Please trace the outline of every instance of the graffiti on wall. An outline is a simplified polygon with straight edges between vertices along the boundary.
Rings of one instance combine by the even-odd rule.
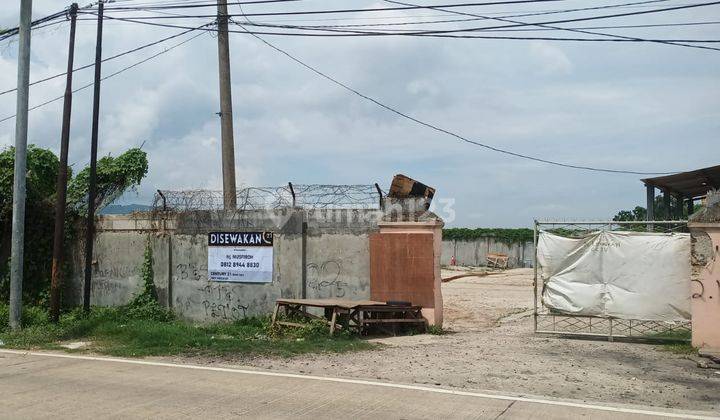
[[[187,264],[177,264],[175,268],[176,273],[178,280],[190,280],[194,281],[201,282],[207,281],[207,266],[200,265],[192,263]]]
[[[257,314],[258,308],[266,308],[269,300],[265,294],[249,300],[242,292],[243,285],[237,285],[207,282],[203,286],[194,288],[192,294],[175,296],[174,309],[181,316],[185,315],[190,316],[191,314],[203,316],[207,319],[221,321],[235,321],[247,317],[254,307]]]
[[[134,276],[139,274],[139,266],[133,265],[111,265],[105,266],[95,265],[93,268],[93,274],[92,272],[94,278],[116,278],[123,279],[129,277]]]
[[[91,293],[94,299],[103,299],[103,302],[125,303],[123,301],[126,297],[135,292],[137,286],[135,281],[128,280],[139,277],[139,267],[134,265],[118,264],[97,264],[93,266],[93,280],[91,283]]]
[[[353,293],[355,288],[341,279],[343,273],[342,262],[335,260],[329,260],[319,264],[315,263],[307,263],[307,285],[308,289],[314,291],[313,296],[319,298],[343,298]]]
[[[235,285],[215,284],[209,283],[202,287],[196,290],[200,292],[202,300],[201,305],[205,312],[206,317],[224,320],[238,320],[246,317],[249,305],[241,303],[239,293],[239,286]]]

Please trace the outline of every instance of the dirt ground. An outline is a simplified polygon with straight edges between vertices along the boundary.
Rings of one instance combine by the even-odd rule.
[[[220,358],[201,361],[205,363],[253,366],[259,368],[311,374],[386,380],[399,382],[429,384],[473,390],[505,392],[587,401],[598,401],[700,410],[720,411],[720,372],[696,367],[696,363],[657,345],[537,336],[532,333],[532,269],[516,269],[481,277],[467,277],[443,284],[445,327],[450,333],[443,335],[421,335],[376,339],[381,345],[380,349],[356,353],[311,355],[285,359],[270,358],[236,359]],[[443,272],[443,278],[457,273]]]

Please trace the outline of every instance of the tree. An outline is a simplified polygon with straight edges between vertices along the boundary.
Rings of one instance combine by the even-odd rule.
[[[96,211],[101,210],[119,197],[128,189],[137,187],[148,172],[148,164],[146,153],[138,148],[132,148],[116,158],[109,156],[101,158],[97,163],[97,181]],[[68,207],[74,208],[81,215],[87,214],[87,201],[89,186],[90,167],[87,167],[77,174],[68,185]]]
[[[25,241],[32,246],[25,246],[23,290],[31,292],[23,297],[36,301],[42,299],[48,291],[41,292],[43,279],[49,277],[52,247],[53,228],[55,179],[59,165],[59,160],[51,151],[30,145],[27,150],[26,203]],[[13,146],[0,152],[0,233],[0,296],[5,302],[9,295],[9,263],[11,243],[14,164],[15,150]]]
[[[624,210],[619,211],[616,216],[613,217],[613,221],[641,221],[646,219],[647,212],[645,208],[640,206],[636,206],[632,211]]]
[[[27,154],[27,185],[24,270],[23,289],[23,299],[30,304],[41,304],[46,299],[49,290],[54,226],[56,188],[56,179],[60,160],[49,150],[30,145]],[[148,164],[146,153],[134,147],[116,158],[108,156],[98,160],[98,193],[97,210],[101,209],[116,199],[128,189],[136,187],[147,174]],[[0,299],[7,300],[9,292],[9,263],[11,235],[14,153],[14,148],[10,147],[0,151]],[[65,240],[68,244],[77,234],[78,219],[86,214],[89,168],[84,169],[74,177],[68,167],[69,181],[66,220],[66,234]]]
[[[626,210],[621,210],[613,217],[612,221],[643,221],[647,220],[647,211],[645,207],[637,206],[632,211]],[[654,202],[653,208],[654,210],[655,219],[664,219],[666,216],[666,208],[664,198],[663,196],[656,196]],[[675,209],[681,208],[681,215],[683,219],[687,219],[688,215],[687,211],[687,207],[684,202],[680,201],[680,203],[673,195],[670,198],[671,219],[675,219]],[[693,213],[699,209],[700,205],[694,205]]]

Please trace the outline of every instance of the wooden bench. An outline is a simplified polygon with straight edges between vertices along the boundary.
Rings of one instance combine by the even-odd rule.
[[[341,299],[278,299],[272,316],[272,326],[278,325],[294,327],[303,327],[302,323],[278,320],[278,315],[282,307],[287,317],[293,316],[306,320],[321,320],[328,324],[331,336],[338,329],[352,328],[361,333],[366,331],[369,327],[374,326],[387,332],[390,328],[394,332],[397,326],[412,324],[419,326],[426,326],[426,321],[422,316],[420,306],[412,305],[397,305],[374,301],[356,301]],[[307,308],[319,308],[324,309],[324,317],[309,313]]]
[[[494,268],[506,269],[508,265],[508,260],[509,258],[507,254],[495,253],[490,253],[486,255],[487,266]]]

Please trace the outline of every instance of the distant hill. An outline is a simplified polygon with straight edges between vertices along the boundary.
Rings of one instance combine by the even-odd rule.
[[[137,204],[130,204],[126,205],[109,205],[102,210],[100,214],[110,215],[115,214],[129,214],[133,212],[140,211],[148,211],[152,209],[152,207],[147,205]]]

